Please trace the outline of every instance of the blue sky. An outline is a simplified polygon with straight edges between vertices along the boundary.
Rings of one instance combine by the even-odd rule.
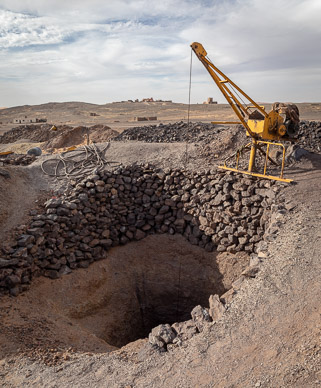
[[[176,102],[187,102],[190,58],[190,44],[194,41],[201,42],[216,65],[257,101],[320,101],[321,67],[321,22],[321,0],[161,0],[0,0],[0,106],[10,106],[45,103],[51,101],[82,101],[102,104],[114,101],[148,97],[160,99],[171,99]],[[201,102],[210,96],[223,103],[221,95],[200,62],[193,56],[192,102]]]

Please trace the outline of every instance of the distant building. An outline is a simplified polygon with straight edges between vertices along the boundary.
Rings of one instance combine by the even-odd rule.
[[[17,118],[13,120],[13,123],[18,124],[35,123],[47,122],[47,119],[43,118],[29,118],[26,116],[22,117],[24,118]]]
[[[157,117],[156,116],[153,116],[149,117],[134,117],[134,120],[137,121],[156,121],[157,119]]]
[[[213,99],[214,98],[211,97],[207,98],[207,101],[203,102],[203,104],[217,104],[217,101],[213,101]]]

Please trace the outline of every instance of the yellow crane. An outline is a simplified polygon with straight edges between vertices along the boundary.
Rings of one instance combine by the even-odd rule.
[[[191,48],[202,63],[230,105],[240,121],[234,122],[212,122],[215,124],[242,124],[246,130],[247,135],[252,138],[251,142],[242,147],[242,151],[246,150],[250,150],[250,156],[247,170],[243,170],[239,169],[239,159],[241,154],[241,150],[236,152],[236,167],[228,167],[227,163],[232,157],[227,158],[224,164],[221,168],[246,174],[265,178],[287,182],[291,182],[291,180],[283,178],[284,165],[285,159],[285,148],[282,142],[295,140],[294,136],[299,128],[299,112],[297,106],[293,104],[289,104],[275,103],[271,112],[267,113],[264,106],[258,104],[250,97],[210,61],[204,48],[200,43],[195,42],[191,44]],[[275,165],[279,165],[269,156],[270,146],[282,147],[282,159],[280,176],[268,175],[267,172],[268,161]],[[259,151],[266,156],[262,173],[257,172],[255,163],[257,151]],[[247,100],[248,104],[244,103],[243,98]]]

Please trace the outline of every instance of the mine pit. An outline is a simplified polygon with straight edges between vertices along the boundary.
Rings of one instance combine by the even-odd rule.
[[[74,346],[81,334],[81,348],[86,351],[96,347],[121,347],[140,338],[146,338],[153,329],[161,324],[167,324],[167,330],[173,323],[189,321],[194,332],[201,330],[199,318],[191,317],[192,310],[198,305],[201,320],[205,317],[211,295],[218,298],[231,288],[232,284],[249,264],[250,255],[255,252],[269,224],[272,203],[278,187],[269,182],[235,176],[215,169],[196,172],[178,169],[160,169],[149,164],[120,167],[112,171],[98,172],[75,184],[68,194],[50,198],[17,238],[16,244],[6,250],[7,257],[0,260],[2,271],[0,282],[0,291],[16,296],[33,288],[33,282],[41,276],[47,277],[47,287],[38,292],[46,304],[49,299],[56,312],[55,327],[70,334],[63,340],[66,345]],[[95,344],[91,347],[86,342],[87,334]],[[48,309],[48,317],[53,313]]]
[[[162,236],[151,236],[140,242],[133,242],[124,247],[114,248],[110,253],[108,258],[100,263],[100,270],[91,272],[90,279],[86,282],[76,283],[77,293],[81,294],[81,300],[74,300],[74,289],[66,294],[71,296],[70,307],[67,312],[67,316],[111,345],[120,347],[139,338],[147,337],[152,328],[162,323],[173,323],[191,319],[191,311],[197,304],[208,306],[208,299],[211,294],[223,294],[229,285],[225,279],[225,286],[217,263],[215,253],[209,253],[198,247],[193,247],[180,236],[160,235]],[[244,256],[238,263],[233,262],[240,272],[247,263]],[[232,278],[238,275],[233,273]]]
[[[146,338],[154,327],[162,323],[171,324],[190,320],[193,308],[198,305],[208,307],[210,295],[216,294],[221,295],[231,288],[233,283],[249,264],[249,255],[243,252],[238,254],[207,252],[202,248],[191,245],[183,236],[163,234],[164,235],[151,235],[140,241],[132,242],[124,246],[112,248],[105,259],[94,263],[88,268],[80,269],[58,279],[53,280],[42,277],[35,280],[30,290],[17,299],[16,309],[23,315],[31,316],[40,311],[44,321],[51,322],[47,333],[49,344],[53,337],[59,340],[61,348],[71,348],[86,351],[112,351],[140,338]],[[40,336],[34,332],[33,337]]]

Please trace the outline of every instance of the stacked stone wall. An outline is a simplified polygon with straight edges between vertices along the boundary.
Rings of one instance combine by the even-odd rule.
[[[15,246],[6,250],[0,259],[0,291],[16,295],[27,288],[33,277],[43,275],[55,279],[77,268],[85,268],[95,261],[106,257],[109,248],[142,239],[148,235],[157,233],[182,234],[191,244],[200,246],[207,251],[230,252],[246,251],[250,253],[255,251],[257,245],[263,237],[269,219],[271,206],[278,188],[272,182],[215,170],[195,172],[171,169],[161,170],[149,165],[133,165],[110,172],[103,172],[92,176],[74,187],[68,197],[52,198],[46,202],[43,213],[34,215],[32,221],[18,239]]]

